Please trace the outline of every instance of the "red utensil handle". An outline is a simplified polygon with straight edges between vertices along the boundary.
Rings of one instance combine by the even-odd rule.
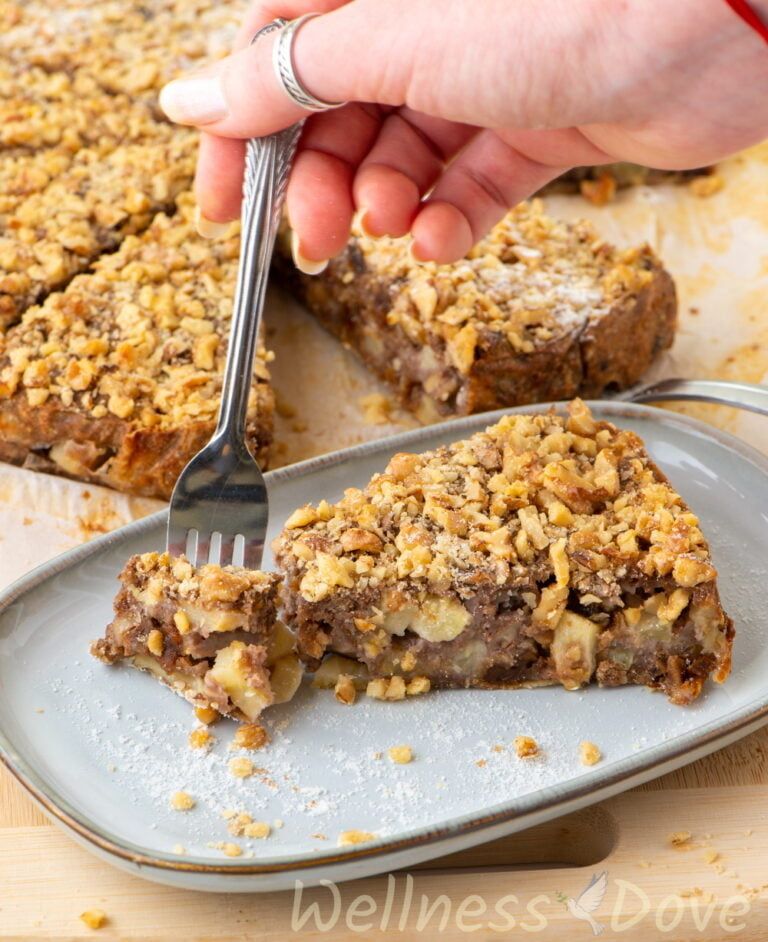
[[[729,6],[751,27],[768,43],[768,25],[763,21],[759,15],[746,0],[726,0]]]

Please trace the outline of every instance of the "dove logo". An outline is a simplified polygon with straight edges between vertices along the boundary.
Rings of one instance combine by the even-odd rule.
[[[607,870],[598,875],[594,875],[586,887],[577,898],[569,897],[558,893],[558,899],[565,904],[568,910],[574,918],[590,923],[594,936],[600,936],[605,928],[604,924],[598,923],[592,914],[598,909],[605,896],[607,888]]]

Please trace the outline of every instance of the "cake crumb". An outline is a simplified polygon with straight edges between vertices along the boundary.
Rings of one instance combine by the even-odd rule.
[[[518,758],[532,758],[539,755],[539,747],[537,741],[531,737],[527,736],[517,736],[514,741],[514,747]]]
[[[272,825],[274,829],[282,829],[284,826],[284,822],[283,820],[278,818],[274,820]]]
[[[724,179],[716,173],[704,176],[699,176],[690,181],[689,188],[693,195],[700,198],[707,198],[721,191],[724,186]]]
[[[407,764],[411,762],[413,758],[413,752],[411,746],[405,744],[390,747],[387,751],[391,761],[396,764]]]
[[[184,791],[177,791],[172,794],[170,800],[171,807],[175,810],[180,811],[188,811],[195,807],[196,803],[195,799],[188,793]]]
[[[190,748],[195,749],[206,749],[211,747],[215,740],[205,727],[193,729],[189,734],[188,740]]]
[[[416,676],[409,681],[406,687],[406,692],[408,696],[415,696],[424,694],[429,692],[431,688],[431,682],[429,678],[424,676]]]
[[[96,930],[102,927],[107,921],[107,915],[102,909],[96,908],[92,908],[81,913],[79,917],[82,922],[91,929]]]
[[[186,855],[186,849],[182,844],[178,843],[172,846],[172,853],[179,855]]]
[[[501,744],[495,744],[492,748],[491,752],[498,753],[503,753],[504,751],[504,746]]]
[[[320,840],[324,840],[323,841],[328,839],[326,835],[320,832],[316,832],[310,835],[310,837],[314,839]]]
[[[394,701],[405,699],[406,693],[406,685],[404,679],[400,676],[396,675],[389,678],[376,678],[368,682],[366,689],[367,696],[374,699]]]
[[[242,848],[237,844],[233,842],[211,842],[206,846],[222,851],[227,857],[238,857],[242,855]]]
[[[672,833],[669,837],[669,841],[672,846],[678,849],[690,849],[690,841],[692,837],[691,832],[682,830],[677,832]]]
[[[269,743],[269,737],[267,732],[264,727],[257,723],[247,723],[239,726],[234,735],[230,748],[237,749],[257,750],[262,748]]]
[[[228,767],[230,772],[234,777],[243,779],[249,777],[254,774],[255,768],[252,761],[247,758],[239,757],[230,759],[228,763]]]
[[[363,411],[363,419],[366,424],[371,425],[380,425],[385,424],[391,421],[392,402],[385,396],[378,392],[359,398],[359,404]]]
[[[487,760],[483,758],[482,758],[475,760],[475,765],[479,768],[484,768],[487,764]]]
[[[162,632],[157,629],[152,629],[147,636],[146,642],[148,650],[157,657],[161,657],[164,650],[164,640]]]
[[[197,719],[206,725],[211,725],[221,718],[221,715],[218,711],[211,707],[196,707],[194,712]]]
[[[357,694],[353,679],[349,674],[340,674],[336,682],[334,689],[334,695],[336,700],[346,705],[351,705],[355,703]]]
[[[720,857],[719,852],[713,849],[707,849],[703,856],[705,863],[711,864],[715,863]]]
[[[341,847],[354,845],[371,841],[375,839],[374,833],[356,829],[351,829],[341,832],[338,837],[337,845]]]
[[[228,832],[234,836],[263,839],[269,836],[271,832],[271,827],[267,822],[255,821],[249,813],[245,812],[239,812],[232,817],[228,826]]]
[[[582,764],[586,766],[593,766],[602,760],[602,754],[598,746],[592,742],[583,740],[580,744],[580,756]]]

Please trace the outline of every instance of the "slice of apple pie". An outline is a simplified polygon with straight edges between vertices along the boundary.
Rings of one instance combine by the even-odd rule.
[[[650,459],[637,435],[596,419],[578,399],[563,418],[553,411],[532,415],[511,415],[469,439],[422,454],[398,454],[363,490],[349,489],[340,503],[302,507],[289,518],[275,548],[285,577],[284,608],[287,624],[297,631],[299,655],[314,669],[331,652],[363,663],[371,678],[403,677],[402,687],[417,677],[443,687],[508,687],[557,684],[573,690],[592,681],[604,686],[642,684],[663,690],[675,704],[695,700],[709,675],[721,683],[729,674],[733,628],[720,603],[708,547],[696,517]]]
[[[280,577],[274,574],[231,566],[205,565],[195,568],[184,557],[172,558],[166,553],[148,553],[131,557],[120,574],[121,588],[114,602],[115,615],[103,638],[91,644],[92,655],[109,664],[124,660],[155,675],[196,706],[212,708],[222,714],[253,722],[265,707],[291,699],[301,681],[302,669],[295,651],[295,638],[276,617],[276,601]]]

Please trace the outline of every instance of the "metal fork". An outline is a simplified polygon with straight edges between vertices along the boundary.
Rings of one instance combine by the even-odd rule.
[[[661,401],[700,401],[732,406],[768,416],[768,387],[754,384],[712,380],[690,380],[679,378],[671,378],[633,387],[616,396],[617,399],[641,403]]]
[[[193,565],[211,563],[243,565],[251,569],[260,567],[268,521],[268,495],[263,475],[246,443],[246,420],[255,354],[269,268],[290,168],[301,130],[301,123],[273,135],[247,141],[243,192],[242,227],[239,268],[217,426],[211,441],[185,466],[173,490],[168,516],[167,551],[173,555],[185,554]],[[281,21],[274,21],[254,38],[281,27]]]

